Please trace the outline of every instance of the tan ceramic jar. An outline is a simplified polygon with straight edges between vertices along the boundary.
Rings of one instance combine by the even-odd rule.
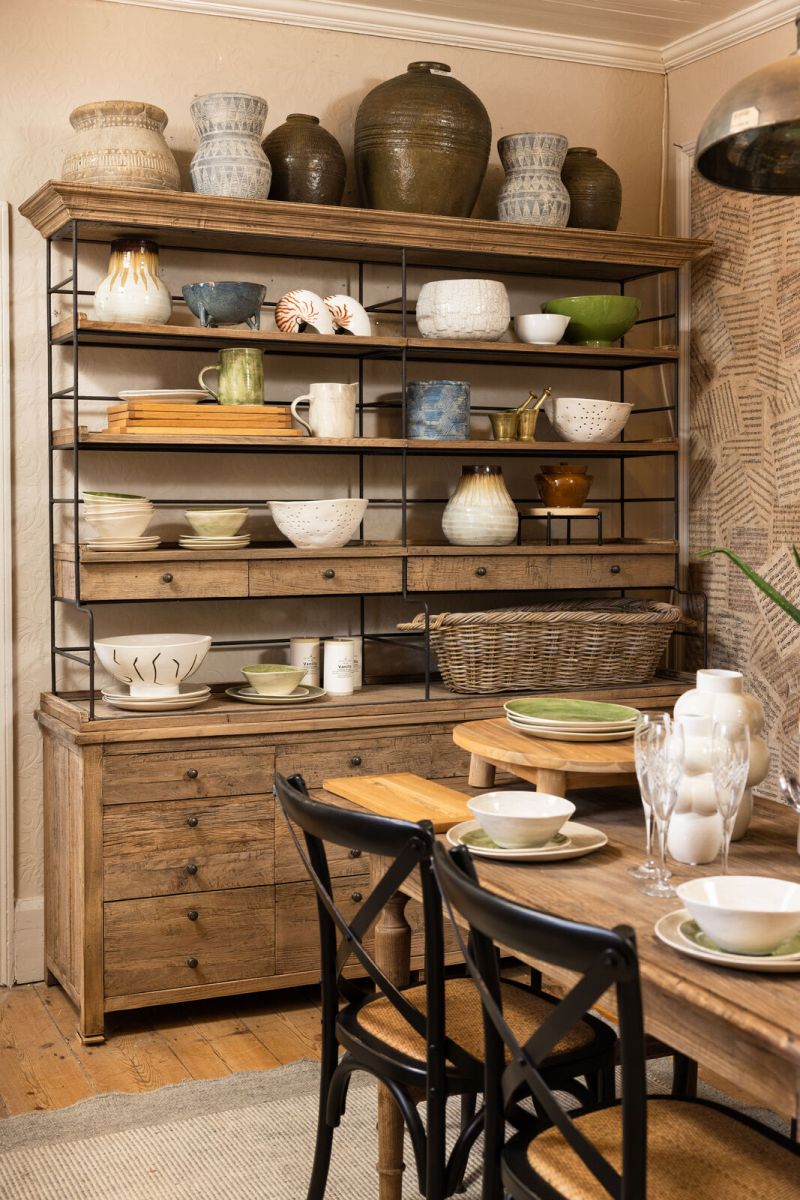
[[[70,182],[130,188],[145,188],[165,190],[180,190],[180,180],[178,166],[162,134],[168,119],[165,111],[154,105],[137,101],[113,100],[83,104],[70,114],[70,122],[76,132],[63,163],[62,178]]]

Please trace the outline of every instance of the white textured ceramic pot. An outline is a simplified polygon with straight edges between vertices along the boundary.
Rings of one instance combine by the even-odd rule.
[[[733,829],[733,840],[738,840],[745,835],[749,826],[753,805],[751,789],[763,781],[769,769],[769,754],[767,744],[761,736],[764,720],[763,708],[758,699],[744,691],[742,672],[722,669],[704,669],[697,672],[696,688],[684,693],[677,701],[674,709],[675,717],[682,721],[692,718],[692,729],[702,728],[696,723],[697,719],[706,719],[705,733],[696,735],[707,739],[707,772],[711,771],[710,754],[711,730],[714,721],[724,720],[744,722],[748,725],[751,737],[750,764],[746,787]],[[710,861],[710,859],[686,859],[674,854],[681,861]],[[672,837],[669,847],[672,853]]]
[[[75,109],[70,115],[70,122],[76,132],[62,164],[61,178],[71,182],[130,188],[150,188],[162,190],[180,190],[180,178],[177,163],[165,140],[163,132],[167,124],[167,114],[156,105],[138,101],[113,100],[87,103]]]
[[[416,305],[416,321],[421,336],[428,338],[467,340],[498,340],[508,328],[510,321],[510,302],[505,286],[500,281],[476,279],[436,280],[423,284]]]
[[[94,314],[98,320],[117,323],[167,324],[172,312],[172,302],[170,292],[159,276],[158,248],[153,242],[143,239],[122,239],[112,243],[107,275],[97,287],[94,300]]]
[[[268,196],[271,179],[271,167],[260,143],[268,110],[267,102],[263,98],[243,93],[213,93],[198,98],[191,104],[191,116],[201,142],[191,162],[190,169],[194,192],[250,199],[264,199]]]
[[[445,509],[442,522],[443,531],[449,543],[457,545],[508,545],[516,539],[519,520],[518,510],[506,488],[500,466],[463,466],[461,478]]]

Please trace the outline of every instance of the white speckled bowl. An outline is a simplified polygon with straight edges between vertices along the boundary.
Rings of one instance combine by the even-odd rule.
[[[620,435],[633,409],[634,404],[577,397],[550,397],[545,400],[543,407],[555,431],[568,442],[606,442],[614,440]]]
[[[210,636],[182,634],[134,634],[95,640],[95,649],[103,667],[120,681],[129,685],[131,696],[155,698],[180,695],[179,685],[199,668],[208,653],[212,640]]]
[[[416,321],[420,334],[426,338],[470,340],[498,340],[510,324],[510,304],[505,286],[500,281],[475,279],[437,280],[423,284],[416,305]]]
[[[298,548],[339,548],[347,544],[356,534],[368,505],[368,500],[356,498],[298,501],[267,501],[277,528]]]

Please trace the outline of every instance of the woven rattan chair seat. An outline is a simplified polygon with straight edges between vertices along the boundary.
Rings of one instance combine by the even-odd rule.
[[[685,1101],[659,1100],[648,1103],[648,1143],[647,1200],[754,1200],[797,1200],[800,1195],[800,1157],[732,1116],[708,1106]],[[533,1170],[567,1200],[608,1200],[608,1194],[567,1146],[558,1130],[552,1127],[529,1143],[528,1160]],[[621,1108],[617,1106],[584,1115],[575,1122],[616,1170],[620,1170]]]
[[[483,1060],[483,1017],[479,993],[470,979],[447,980],[445,993],[446,1035],[479,1061]],[[425,1061],[426,1051],[424,1040],[406,1023],[388,1000],[378,999],[367,1004],[357,1013],[357,1023],[367,1033],[408,1057]],[[504,1015],[520,1041],[525,1042],[553,1009],[553,1003],[517,985],[504,984],[502,990]],[[558,1044],[554,1053],[567,1054],[586,1047],[594,1040],[595,1032],[587,1022],[580,1022]],[[419,986],[405,990],[404,995],[420,1012],[425,1013],[425,987]]]

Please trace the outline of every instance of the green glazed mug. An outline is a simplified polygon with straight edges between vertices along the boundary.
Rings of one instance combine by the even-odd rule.
[[[223,405],[261,405],[264,401],[263,353],[257,348],[239,347],[220,349],[218,364],[212,364],[203,368],[197,377],[200,386]],[[219,380],[216,393],[204,381],[204,376],[211,371],[218,371]]]

